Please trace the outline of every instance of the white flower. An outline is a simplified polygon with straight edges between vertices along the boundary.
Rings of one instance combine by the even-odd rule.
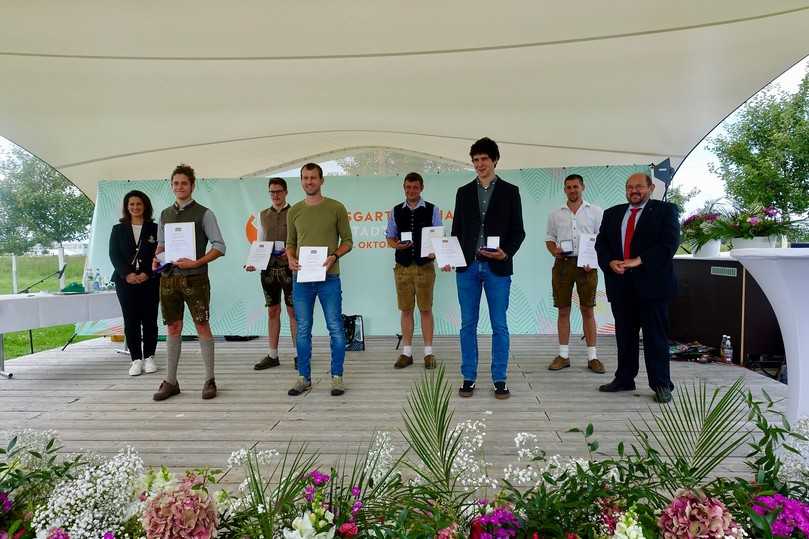
[[[486,419],[474,420],[469,419],[460,423],[453,429],[453,434],[460,434],[460,442],[458,452],[452,466],[453,472],[458,474],[459,481],[463,487],[472,490],[483,487],[497,488],[497,480],[489,476],[487,471],[491,464],[485,461],[483,453],[484,439],[486,435]]]
[[[394,459],[393,455],[394,449],[390,432],[380,431],[374,433],[373,437],[366,461],[365,473],[371,477],[377,483],[388,474],[393,465]]]
[[[638,523],[637,518],[633,511],[630,510],[625,512],[617,522],[614,534],[612,535],[612,539],[645,539],[642,529]]]
[[[305,511],[303,515],[299,516],[292,521],[292,528],[286,528],[282,531],[284,539],[333,539],[336,530],[334,526],[324,532],[316,533],[313,523],[318,517],[309,511]],[[326,516],[330,524],[333,516],[330,512],[326,512]]]

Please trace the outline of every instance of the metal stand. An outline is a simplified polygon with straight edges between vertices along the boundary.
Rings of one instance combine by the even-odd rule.
[[[10,379],[13,377],[13,374],[5,371],[4,360],[4,337],[2,333],[0,333],[0,377]]]

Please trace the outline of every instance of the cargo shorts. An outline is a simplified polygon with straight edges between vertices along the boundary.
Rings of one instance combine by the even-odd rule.
[[[572,302],[572,292],[575,285],[581,307],[594,307],[596,303],[596,293],[598,282],[598,272],[595,268],[588,272],[583,268],[577,266],[577,257],[556,258],[552,271],[552,282],[554,306],[558,308],[563,307],[570,307]]]

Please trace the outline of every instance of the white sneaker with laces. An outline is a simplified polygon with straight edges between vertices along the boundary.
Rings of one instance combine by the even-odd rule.
[[[142,374],[143,370],[143,360],[135,360],[131,361],[131,365],[129,371],[129,376],[137,376]]]
[[[158,369],[154,361],[154,358],[150,356],[150,357],[145,358],[143,371],[147,374],[157,372]]]

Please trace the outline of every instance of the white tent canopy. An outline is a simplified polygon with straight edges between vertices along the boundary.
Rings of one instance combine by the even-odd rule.
[[[729,112],[809,52],[809,2],[785,0],[582,1],[578,2],[449,0],[442,2],[373,0],[272,2],[248,0],[232,3],[208,0],[165,2],[53,2],[4,2],[0,19],[0,133],[55,166],[92,198],[99,180],[166,177],[176,162],[189,162],[204,177],[232,177],[351,147],[384,146],[464,160],[471,142],[484,134],[500,142],[504,168],[651,162],[670,156],[677,162]]]

